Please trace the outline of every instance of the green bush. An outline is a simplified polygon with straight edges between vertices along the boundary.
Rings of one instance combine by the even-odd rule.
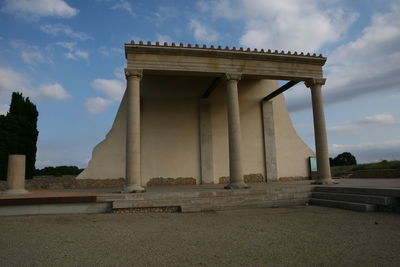
[[[59,166],[55,167],[47,167],[40,169],[36,169],[35,172],[35,176],[43,176],[52,175],[56,176],[69,175],[76,175],[80,174],[83,170],[76,166]]]
[[[331,162],[331,165],[334,166],[344,166],[357,165],[357,161],[354,155],[353,155],[349,152],[344,152],[335,157]]]

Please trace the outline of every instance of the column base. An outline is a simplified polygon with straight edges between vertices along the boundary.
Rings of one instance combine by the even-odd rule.
[[[231,183],[225,186],[224,189],[248,189],[249,187],[246,183],[242,182],[235,182]]]
[[[318,180],[311,182],[311,184],[316,185],[325,185],[338,184],[340,183],[332,179],[318,179]]]
[[[1,193],[1,195],[6,196],[17,195],[21,195],[30,194],[30,192],[24,189],[11,189],[7,190]]]
[[[128,186],[124,186],[122,193],[141,193],[146,192],[146,189],[139,185],[126,185]]]

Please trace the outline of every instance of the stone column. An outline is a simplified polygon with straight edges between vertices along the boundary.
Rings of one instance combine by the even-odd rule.
[[[331,173],[330,168],[327,135],[325,121],[324,109],[323,102],[323,98],[321,88],[325,83],[325,79],[311,79],[305,82],[306,86],[311,89],[313,113],[314,126],[315,144],[316,151],[317,165],[318,178],[315,184],[331,184],[336,183],[331,177]]]
[[[230,182],[225,188],[228,189],[239,189],[248,188],[248,185],[244,183],[244,180],[242,166],[241,135],[240,116],[239,108],[238,91],[238,83],[242,76],[238,74],[226,74],[225,77],[227,85],[227,95],[228,117],[228,125],[229,147],[229,160]]]
[[[2,194],[7,195],[19,195],[26,194],[30,193],[25,189],[25,176],[26,160],[26,156],[24,155],[9,155],[8,158],[7,181],[7,185],[8,189]]]
[[[140,81],[142,77],[142,70],[132,69],[125,69],[125,71],[127,82],[126,96],[127,100],[127,116],[126,149],[126,184],[124,188],[124,192],[130,193],[143,192],[146,190],[141,185],[141,151],[140,106]]]
[[[207,98],[201,98],[199,108],[199,117],[200,139],[200,154],[201,176],[201,184],[210,184],[214,183],[214,170],[213,151],[212,128],[210,100]]]
[[[264,143],[265,163],[266,173],[266,177],[267,181],[270,180],[278,180],[277,157],[276,143],[275,128],[273,102],[271,101],[261,101],[262,109],[263,123]]]

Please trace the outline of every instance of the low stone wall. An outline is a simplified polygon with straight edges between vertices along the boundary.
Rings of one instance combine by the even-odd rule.
[[[75,176],[69,175],[65,175],[60,177],[54,176],[41,176],[25,181],[25,188],[28,190],[36,190],[47,189],[51,190],[72,189],[85,189],[108,188],[122,188],[125,184],[125,178],[113,179],[75,179]],[[185,185],[196,185],[197,182],[195,178],[189,177],[167,178],[158,177],[156,178],[152,178],[146,185],[147,187],[156,186]],[[265,183],[265,177],[261,174],[248,174],[243,176],[246,183]],[[284,177],[277,180],[269,180],[266,182],[276,182],[297,181],[310,179],[306,177]],[[219,184],[229,184],[229,177],[219,177]],[[0,181],[0,190],[3,191],[7,189],[7,181]],[[364,179],[369,177],[360,177]]]
[[[284,182],[299,181],[310,180],[310,178],[308,177],[281,177],[277,180],[273,179],[267,179],[267,181],[268,183],[273,182]]]
[[[146,185],[150,187],[150,186],[169,185],[196,185],[196,179],[191,177],[186,177],[170,178],[166,178],[159,177],[155,178],[152,178]]]
[[[400,178],[400,170],[398,169],[388,169],[384,170],[361,170],[355,171],[348,177],[351,178]]]
[[[38,177],[31,179],[25,181],[25,188],[28,190],[33,190],[48,189],[52,190],[65,189],[83,189],[106,188],[119,188],[124,186],[125,182],[125,178],[115,179],[75,179],[75,176],[63,176],[59,177],[51,176],[42,176]],[[7,181],[0,181],[0,190],[7,190]]]
[[[247,183],[264,183],[265,181],[265,179],[263,175],[259,173],[255,174],[248,174],[244,175],[244,182]],[[224,176],[219,178],[219,184],[228,184],[229,182],[229,176]]]

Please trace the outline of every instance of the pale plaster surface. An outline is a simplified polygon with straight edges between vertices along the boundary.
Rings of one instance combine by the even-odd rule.
[[[284,95],[282,94],[274,98],[273,103],[276,144],[277,172],[279,178],[286,177],[309,177],[309,167],[308,158],[315,155],[313,151],[309,148],[297,134],[294,128],[290,117],[285,105]]]
[[[141,106],[142,150],[141,154],[142,178],[142,185],[146,185],[151,178],[162,177],[194,177],[199,183],[201,179],[201,155],[199,109],[200,97],[214,79],[210,77],[169,76],[144,75],[141,85]],[[266,169],[265,162],[261,99],[271,92],[279,87],[277,80],[243,79],[238,84],[240,114],[242,138],[242,154],[243,174],[261,173],[265,178]],[[283,94],[273,99],[278,177],[309,176],[308,164],[307,160],[313,153],[296,134],[284,103]],[[126,101],[124,96],[112,127],[105,139],[95,147],[87,169],[78,176],[78,179],[96,179],[119,178],[125,176]],[[228,132],[227,123],[226,84],[222,82],[210,96],[211,130],[212,134],[213,182],[218,183],[220,177],[229,176]],[[204,177],[209,182],[210,177]]]

